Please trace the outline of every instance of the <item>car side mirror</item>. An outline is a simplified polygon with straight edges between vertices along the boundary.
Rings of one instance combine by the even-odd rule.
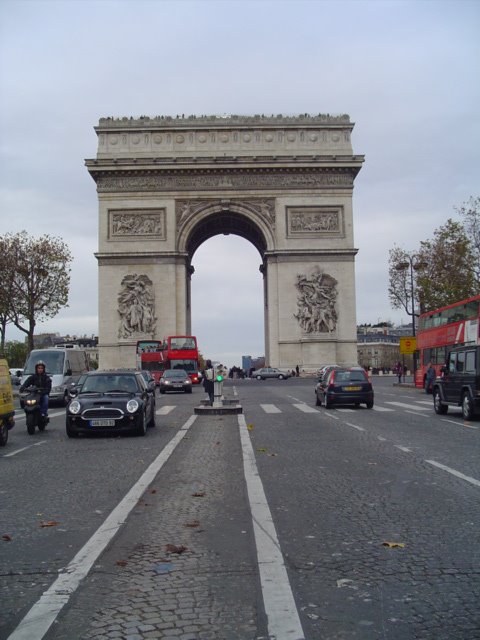
[[[78,389],[77,388],[73,388],[69,390],[69,394],[70,398],[74,398],[77,397],[78,393]]]

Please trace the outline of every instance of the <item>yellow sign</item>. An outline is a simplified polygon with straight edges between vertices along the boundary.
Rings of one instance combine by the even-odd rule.
[[[400,339],[400,354],[408,355],[413,354],[416,350],[416,337],[404,337]]]

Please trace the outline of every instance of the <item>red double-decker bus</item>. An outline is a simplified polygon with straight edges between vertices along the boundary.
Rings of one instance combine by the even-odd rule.
[[[200,382],[199,375],[199,356],[196,336],[190,335],[181,335],[177,336],[169,336],[163,339],[163,357],[164,369],[184,369],[188,374],[191,379],[193,384],[197,384]]]
[[[199,362],[199,357],[196,336],[184,335],[182,336],[169,336],[160,341],[159,340],[137,341],[137,367],[151,372],[157,385],[166,369],[182,369],[186,370],[194,385],[200,382],[198,370]]]
[[[420,315],[417,335],[418,365],[415,378],[415,386],[424,388],[426,374],[430,361],[434,367],[437,375],[440,375],[441,366],[445,366],[448,348],[455,345],[470,344],[480,345],[480,295],[461,301]]]

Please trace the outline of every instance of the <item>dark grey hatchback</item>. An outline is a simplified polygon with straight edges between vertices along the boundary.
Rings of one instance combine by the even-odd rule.
[[[372,385],[368,378],[367,373],[361,367],[341,368],[339,367],[332,370],[328,373],[320,380],[315,389],[317,406],[324,404],[327,409],[335,405],[353,405],[358,406],[364,402],[369,410],[374,406],[374,394]]]
[[[117,371],[99,371],[90,373],[77,393],[70,402],[66,411],[66,432],[68,437],[76,437],[81,434],[103,433],[114,434],[126,432],[141,436],[145,435],[147,426],[155,426],[155,396],[149,392],[146,382],[140,372],[116,370]]]

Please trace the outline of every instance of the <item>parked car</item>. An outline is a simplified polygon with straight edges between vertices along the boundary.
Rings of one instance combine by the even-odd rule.
[[[260,380],[264,380],[268,378],[287,379],[291,377],[291,372],[283,371],[277,368],[269,367],[264,367],[253,372],[252,377]]]
[[[356,405],[365,404],[369,410],[374,406],[374,393],[372,385],[365,370],[360,367],[354,367],[346,368],[336,367],[327,372],[319,381],[315,388],[316,400],[317,407],[324,404],[327,409],[335,405]]]
[[[476,416],[480,415],[480,346],[471,345],[454,348],[449,352],[446,365],[442,370],[443,376],[435,380],[433,384],[433,397],[434,409],[437,414],[446,414],[449,406],[460,406],[464,420],[471,420]]]
[[[168,392],[172,392],[181,391],[187,393],[192,393],[192,382],[187,372],[182,369],[169,369],[164,371],[160,381],[159,389],[161,394],[164,394]]]
[[[76,437],[81,434],[101,433],[116,434],[127,432],[141,436],[145,435],[147,426],[155,426],[155,396],[149,392],[143,376],[137,371],[114,370],[90,372],[86,377],[82,385],[70,402],[66,411],[66,432],[68,437]]]

